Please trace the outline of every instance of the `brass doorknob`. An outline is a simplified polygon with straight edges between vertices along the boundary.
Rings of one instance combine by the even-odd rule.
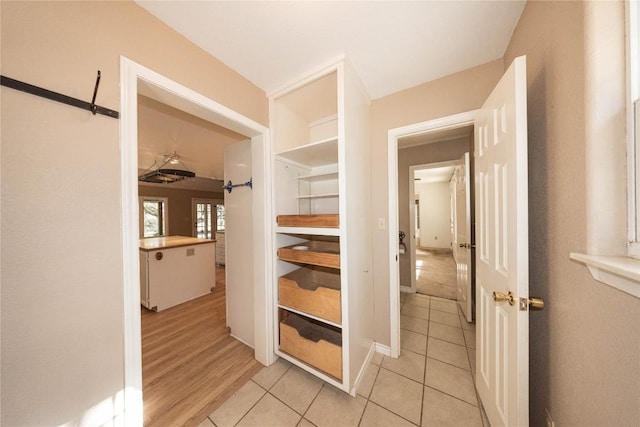
[[[530,310],[539,311],[544,309],[544,301],[542,298],[536,297],[530,297],[528,301],[529,309]]]
[[[515,299],[513,294],[510,290],[507,294],[500,292],[494,291],[493,294],[493,298],[495,302],[508,302],[512,307],[515,303]]]

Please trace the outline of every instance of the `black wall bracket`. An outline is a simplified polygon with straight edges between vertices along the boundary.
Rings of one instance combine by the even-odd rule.
[[[119,117],[119,112],[97,105],[95,103],[101,75],[101,71],[97,70],[97,77],[94,89],[92,101],[90,103],[52,91],[4,76],[0,76],[0,85],[31,94],[86,110],[90,111],[94,115],[99,114],[118,119]]]

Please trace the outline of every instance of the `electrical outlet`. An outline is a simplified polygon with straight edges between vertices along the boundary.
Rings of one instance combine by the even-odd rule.
[[[545,408],[546,419],[546,426],[549,427],[555,427],[555,424],[551,417],[551,416],[548,409]]]
[[[378,229],[381,230],[385,230],[386,226],[385,222],[385,218],[378,218]]]

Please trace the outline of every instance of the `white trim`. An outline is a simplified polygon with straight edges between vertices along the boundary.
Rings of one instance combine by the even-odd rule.
[[[398,261],[398,235],[399,231],[398,214],[398,138],[461,127],[473,124],[476,115],[478,110],[473,110],[427,121],[388,130],[388,191],[389,219],[388,223],[389,257],[389,285],[390,323],[390,356],[396,358],[400,355],[400,318],[399,295],[400,291]]]
[[[595,280],[599,281],[636,297],[640,299],[640,260],[624,257],[597,256],[578,253],[570,253],[570,258],[577,261],[584,263],[588,268]]]
[[[640,48],[640,3],[636,1],[625,1],[625,26],[626,78],[627,82],[626,97],[627,146],[628,190],[628,242],[627,255],[636,258],[640,258],[640,191],[638,180],[640,173]]]
[[[391,356],[391,351],[390,347],[379,343],[375,343],[375,348],[376,352],[382,354],[386,356]]]
[[[142,371],[138,248],[139,244],[137,174],[138,169],[137,148],[137,99],[139,85],[164,97],[162,102],[180,105],[182,109],[193,109],[195,115],[248,136],[252,138],[252,150],[255,142],[261,153],[263,168],[254,172],[254,206],[261,206],[265,213],[270,212],[271,200],[267,196],[271,178],[268,164],[270,155],[269,129],[234,111],[192,90],[122,56],[120,60],[120,100],[121,201],[123,289],[124,351],[124,416],[126,425],[139,426],[143,425]],[[272,259],[271,225],[267,215],[254,215],[254,233],[261,236],[256,240],[264,243],[253,248],[256,253],[260,253],[262,262],[254,275],[255,298],[254,309],[257,324],[271,325],[273,308],[271,298],[271,274],[270,263],[265,263],[264,259]],[[271,329],[266,326],[256,330],[255,358],[263,364],[271,364],[275,359],[272,348],[273,337]],[[260,165],[259,159],[254,159],[253,165]],[[267,298],[260,300],[265,294]]]
[[[370,349],[365,359],[365,362],[362,364],[358,374],[354,382],[354,384],[350,392],[353,397],[357,396],[357,391],[360,386],[366,375],[367,370],[376,352],[377,348],[377,343],[372,342]]]

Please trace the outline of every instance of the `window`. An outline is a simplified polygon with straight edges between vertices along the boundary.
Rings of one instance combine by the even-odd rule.
[[[150,237],[160,237],[168,235],[168,199],[161,197],[148,197],[140,197],[140,229],[141,237],[145,238]]]
[[[219,204],[217,205],[216,206],[216,230],[219,231],[225,231],[225,209],[224,205]]]
[[[638,1],[625,1],[627,20],[626,24],[627,78],[627,117],[628,125],[627,129],[628,141],[628,169],[629,231],[629,246],[628,251],[629,255],[635,258],[640,258],[640,123],[640,5]]]
[[[211,239],[214,231],[213,226],[214,226],[213,217],[214,201],[205,199],[192,199],[194,226],[194,231],[193,235],[198,238]]]

